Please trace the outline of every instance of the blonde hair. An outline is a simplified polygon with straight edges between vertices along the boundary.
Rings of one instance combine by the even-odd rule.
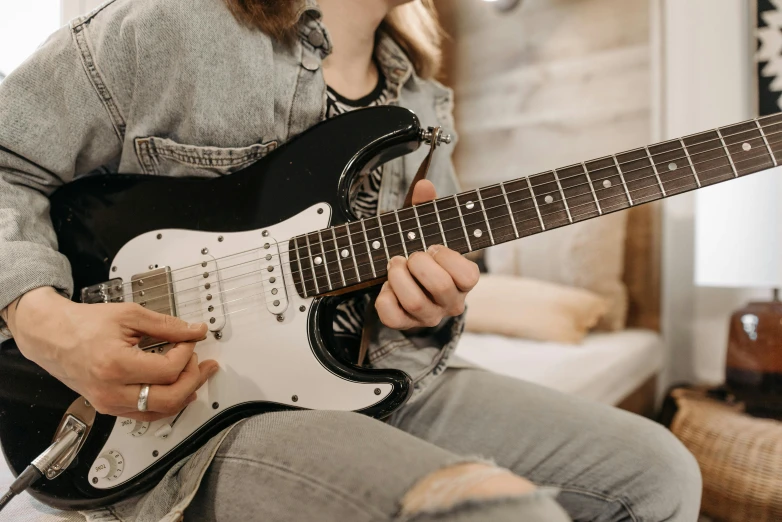
[[[437,16],[433,0],[415,0],[393,9],[379,27],[400,46],[407,55],[419,76],[427,79],[436,75],[439,71],[442,61],[441,43],[443,34]],[[292,37],[298,21],[301,2],[293,0],[225,0],[227,6],[240,23],[259,29],[277,39],[284,39]]]

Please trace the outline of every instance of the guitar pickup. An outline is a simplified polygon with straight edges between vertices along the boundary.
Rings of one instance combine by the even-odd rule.
[[[258,252],[261,260],[261,277],[263,285],[266,305],[269,312],[276,315],[282,314],[288,307],[288,301],[278,244],[272,237],[266,237],[267,241]]]
[[[133,301],[155,312],[173,316],[177,315],[176,305],[170,267],[164,267],[152,271],[132,276],[131,285]],[[139,348],[144,349],[152,348],[168,343],[145,335],[139,342]]]

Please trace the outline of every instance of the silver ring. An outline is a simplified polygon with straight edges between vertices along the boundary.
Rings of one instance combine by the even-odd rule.
[[[139,412],[146,412],[148,408],[148,399],[149,395],[150,385],[142,385],[139,394],[138,398],[137,407]]]

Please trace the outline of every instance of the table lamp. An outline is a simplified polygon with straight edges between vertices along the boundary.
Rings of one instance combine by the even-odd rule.
[[[699,192],[696,201],[695,281],[698,286],[737,288],[768,288],[769,301],[751,302],[733,313],[730,320],[726,368],[726,387],[746,404],[748,412],[761,416],[782,417],[782,303],[779,299],[779,290],[782,286],[782,167]]]

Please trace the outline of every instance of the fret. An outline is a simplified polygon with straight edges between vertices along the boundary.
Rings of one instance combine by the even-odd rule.
[[[617,160],[620,167],[629,192],[632,196],[633,204],[640,204],[659,199],[663,196],[661,191],[650,161],[645,149],[637,149],[616,155]]]
[[[434,201],[431,201],[426,203],[415,206],[416,212],[421,228],[422,240],[424,244],[429,246],[437,244],[442,246],[445,242],[445,237],[442,232]]]
[[[334,234],[343,271],[343,274],[355,273],[355,281],[360,284],[362,278],[358,266],[358,262],[348,224],[334,227]],[[345,282],[352,281],[354,278],[349,275],[345,277]]]
[[[468,237],[470,251],[485,248],[492,245],[492,243],[488,229],[489,225],[479,204],[477,191],[467,191],[454,196],[458,203],[464,226],[465,232]]]
[[[534,175],[527,178],[530,184],[530,189],[537,205],[542,220],[547,230],[566,225],[571,222],[571,217],[567,211],[556,180],[552,171],[540,174]]]
[[[701,183],[696,170],[695,169],[691,157],[683,140],[680,137],[679,141],[682,145],[682,149],[684,152],[688,161],[690,168],[696,181],[697,187],[701,188]]]
[[[664,198],[666,195],[665,188],[663,187],[661,179],[657,168],[652,157],[648,147],[644,147],[655,175],[663,196]]]
[[[446,197],[436,201],[437,209],[444,235],[447,239],[448,247],[460,253],[466,253],[472,250],[466,238],[466,231],[464,228],[455,197]]]
[[[483,200],[480,193],[480,188],[476,192],[479,203],[481,207],[481,211],[482,211],[492,245],[496,244],[495,243],[490,223],[488,218]]]
[[[506,190],[503,183],[500,183],[499,185],[508,210],[508,218],[512,225],[515,237],[518,238],[520,237],[517,226],[515,221],[512,217],[513,213],[508,197]]]
[[[316,252],[316,257],[315,259],[316,265],[321,265],[325,273],[328,286],[329,290],[333,290],[333,286],[331,280],[327,263],[326,253],[323,244],[323,240],[322,235],[320,231],[317,231],[319,244],[315,244],[315,249],[319,250],[319,252]],[[321,258],[321,263],[318,263],[318,258]]]
[[[591,182],[585,169],[582,163],[558,169],[558,175],[559,183],[566,207],[570,209],[569,218],[571,222],[583,220],[600,215],[600,208],[593,190],[591,190]]]
[[[733,171],[726,154],[726,150],[721,145],[721,141],[716,131],[709,131],[682,138],[691,158],[701,186],[708,186],[734,177]]]
[[[647,148],[652,154],[653,161],[663,185],[665,195],[673,195],[695,189],[698,185],[693,171],[684,159],[686,158],[679,140],[672,140],[667,142],[661,143]]]
[[[634,204],[624,177],[623,173],[621,169],[616,155],[611,155],[616,168],[621,180],[623,186],[625,190],[626,196],[630,206]]]
[[[487,223],[491,234],[492,244],[499,244],[517,238],[515,223],[512,217],[512,210],[505,193],[501,184],[478,189],[478,195],[481,201]]]
[[[322,239],[322,245],[324,264],[331,288],[339,286],[340,279],[345,287],[345,282],[340,259],[338,249],[332,247],[335,242],[333,235],[333,229],[330,228],[319,231],[319,235]]]
[[[779,165],[773,153],[766,136],[761,125],[760,124],[759,120],[755,119],[754,121],[762,137],[768,152],[772,160],[775,167]]]
[[[315,266],[313,260],[311,244],[310,243],[309,234],[305,235],[305,236],[308,253],[308,257],[310,266],[312,270],[313,280],[315,287],[316,294],[320,293],[317,277],[315,270]]]
[[[403,238],[399,230],[394,212],[379,215],[377,219],[381,226],[380,232],[383,237],[386,250],[389,260],[394,257],[398,256],[407,257]]]
[[[443,241],[444,247],[448,247],[447,239],[443,229],[441,218],[440,218],[436,200],[432,202],[436,217]]]
[[[632,203],[628,190],[620,171],[615,157],[612,156],[586,162],[583,165],[590,179],[599,203],[599,209],[604,214],[623,209],[629,208]]]
[[[309,293],[306,284],[307,280],[305,276],[305,269],[302,262],[299,250],[298,241],[298,237],[291,238],[290,244],[292,244],[292,249],[289,245],[289,250],[292,250],[295,254],[295,260],[291,259],[291,271],[294,277],[295,282],[301,285],[300,295],[305,298]]]
[[[418,227],[420,236],[422,243],[423,249],[424,251],[428,250],[426,243],[425,237],[421,224],[418,214],[417,208],[418,207],[414,206],[412,208],[414,212],[415,216],[416,223]]]
[[[773,158],[767,150],[763,136],[753,120],[721,128],[723,138],[734,166],[740,177],[776,166]]]
[[[383,247],[382,237],[379,226],[372,225],[372,222],[377,222],[377,218],[362,220],[362,227],[366,240],[374,277],[378,277],[378,273],[382,273],[383,268],[387,265],[389,259]],[[371,226],[366,226],[368,224]]]
[[[472,252],[473,250],[467,229],[464,220],[461,209],[461,206],[458,201],[456,196],[452,196],[456,204],[456,207],[462,227],[466,241],[467,245],[469,251]]]
[[[595,192],[594,185],[588,170],[584,161],[581,165],[586,175],[592,195],[594,199],[599,214],[602,215],[603,213],[598,199]]]
[[[538,216],[538,221],[540,224],[540,231],[546,230],[546,226],[543,222],[543,217],[540,213],[540,207],[538,207],[538,201],[535,197],[535,193],[532,190],[532,184],[529,179],[529,177],[525,178],[527,184],[527,188],[529,191],[529,198],[535,206],[535,212]],[[520,193],[523,189],[519,189]]]
[[[716,131],[722,144],[722,145],[726,152],[726,154],[730,163],[735,177],[738,177],[738,173],[736,169],[735,165],[726,145],[725,141],[719,128],[717,128]]]
[[[568,219],[573,224],[573,219],[571,215],[570,209],[560,182],[560,179],[555,168],[552,172],[554,176],[557,186],[562,197],[562,201],[565,207]]]
[[[782,139],[780,139],[780,133],[782,133],[782,114],[778,113],[760,118],[759,122],[765,136],[770,138],[768,141],[775,162],[779,162],[782,155]]]
[[[414,207],[408,207],[397,212],[397,217],[401,234],[408,256],[416,252],[420,252],[425,250]]]
[[[396,210],[393,211],[396,221],[399,232],[402,248],[403,246],[404,257],[407,258],[409,257],[405,241],[404,233],[402,230],[401,223],[399,222],[399,218],[398,214]]]
[[[341,255],[343,251],[347,253],[347,250],[340,250],[339,244],[337,243],[337,239],[333,229],[328,229],[327,232],[332,236],[334,247],[334,257],[336,257],[337,263],[339,270],[339,275],[341,278],[343,287],[348,286],[345,278],[344,271],[342,263],[342,257]]]

